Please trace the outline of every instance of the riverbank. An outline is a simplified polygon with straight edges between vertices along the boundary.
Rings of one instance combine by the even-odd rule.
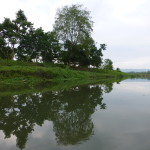
[[[97,80],[108,79],[117,79],[124,78],[128,77],[128,74],[112,70],[107,70],[83,68],[71,68],[67,66],[63,65],[46,64],[38,63],[29,63],[16,61],[4,60],[0,60],[0,85],[11,85],[15,86],[16,85],[25,85],[27,84],[32,86],[33,85],[43,82],[53,82],[68,81],[72,81],[93,82]]]

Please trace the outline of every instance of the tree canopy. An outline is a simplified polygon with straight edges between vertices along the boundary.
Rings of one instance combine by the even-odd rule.
[[[88,35],[89,37],[92,31],[93,21],[91,21],[91,18],[89,10],[83,9],[83,5],[73,5],[71,6],[65,6],[62,8],[57,10],[55,19],[54,30],[56,33],[59,39],[63,41],[63,42],[68,41],[75,45],[83,42],[81,41],[84,40]]]
[[[45,33],[42,28],[34,29],[33,27],[33,23],[29,22],[27,18],[22,10],[19,10],[16,14],[16,19],[11,21],[9,18],[5,18],[3,22],[0,25],[0,57],[4,59],[14,59],[14,58],[21,61],[34,61],[49,62],[53,62],[58,56],[58,54],[60,50],[60,45],[53,32],[47,32]]]
[[[28,20],[23,10],[19,10],[16,14],[16,17],[13,21],[8,18],[4,18],[4,21],[0,25],[0,57],[4,59],[13,59],[23,61],[46,62],[66,64],[70,66],[84,66],[89,67],[87,66],[99,67],[102,65],[103,59],[102,57],[103,55],[102,51],[106,49],[106,44],[100,44],[99,48],[98,45],[94,40],[91,35],[93,28],[93,21],[91,20],[90,11],[83,7],[83,5],[74,4],[70,6],[65,6],[57,10],[55,20],[54,27],[52,32],[45,32],[41,27],[36,29],[34,28],[34,24],[29,21]]]
[[[56,17],[55,16],[54,32],[55,32],[58,39],[62,44],[64,46],[62,50],[62,61],[67,64],[70,65],[77,66],[75,65],[82,66],[88,66],[92,65],[93,66],[98,67],[101,65],[102,61],[102,50],[106,50],[106,45],[104,44],[101,45],[100,48],[97,48],[96,43],[91,36],[92,30],[93,32],[92,26],[93,28],[93,22],[91,19],[90,12],[85,8],[83,8],[83,5],[73,5],[69,6],[65,6],[62,8],[57,10]]]
[[[103,64],[102,68],[106,70],[113,70],[113,62],[109,59],[105,59]]]

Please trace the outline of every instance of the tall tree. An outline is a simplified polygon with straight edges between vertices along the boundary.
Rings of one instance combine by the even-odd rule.
[[[27,17],[25,15],[23,10],[19,10],[16,14],[16,18],[17,19],[13,20],[14,25],[15,23],[16,31],[15,29],[16,36],[16,40],[18,44],[19,47],[22,42],[23,41],[28,38],[30,39],[29,41],[28,39],[28,46],[31,39],[29,38],[29,33],[31,36],[33,29],[34,31],[33,26],[33,24],[27,20]],[[20,51],[22,50],[19,48],[20,49],[16,49],[16,53],[17,57],[19,57],[21,53],[24,53]]]
[[[99,67],[102,63],[102,55],[103,57],[102,51],[106,49],[106,45],[104,44],[100,44],[100,48],[97,48],[95,41],[90,37],[88,35],[84,40],[83,39],[81,44],[79,44],[73,45],[70,41],[66,41],[64,46],[66,50],[67,51],[62,51],[62,61],[66,64],[70,64],[70,63],[75,66],[77,65],[82,66],[87,66],[91,65],[97,67]]]
[[[27,33],[29,33],[32,29],[33,28],[31,22],[27,21],[27,19],[23,11],[21,10],[19,10],[16,14],[16,19],[12,21],[8,18],[3,19],[5,20],[0,25],[0,48],[2,56],[1,57],[9,59],[14,59],[15,53],[15,52],[20,44],[21,40],[25,37]]]
[[[25,15],[23,10],[19,10],[16,14],[16,18],[17,19],[13,20],[14,25],[15,23],[16,29],[17,34],[18,32],[18,37],[21,38],[23,38],[23,36],[30,32],[32,29],[33,31],[33,24],[27,20],[27,17]]]
[[[46,32],[44,35],[43,44],[43,48],[42,48],[40,53],[42,58],[42,62],[58,62],[60,58],[59,59],[60,55],[60,51],[61,47],[58,40],[57,39],[54,32]]]
[[[2,38],[2,33],[0,36],[0,58],[6,59],[10,56],[6,55],[8,54],[7,51],[6,47],[6,43],[3,37]],[[1,33],[2,24],[0,24],[0,31]]]
[[[77,64],[80,66],[87,66],[92,65],[96,67],[100,66],[102,62],[102,50],[105,50],[105,44],[102,44],[100,48],[97,48],[96,44],[91,35],[93,25],[93,21],[91,19],[90,12],[84,8],[83,7],[82,5],[71,5],[70,7],[66,6],[58,10],[56,14],[56,18],[54,26],[54,30],[60,41],[64,44],[64,48],[62,51],[62,60],[65,64],[72,65],[76,66]]]
[[[90,59],[91,57],[90,61],[90,65],[97,67],[100,67],[102,63],[102,58],[103,54],[102,51],[105,50],[106,50],[106,44],[100,44],[100,47],[98,48],[97,49],[96,44],[97,43],[93,44],[93,46],[91,50],[91,52]]]
[[[29,33],[22,39],[18,48],[18,54],[17,52],[18,58],[19,60],[28,61],[33,61],[31,60],[46,62],[52,62],[56,60],[54,59],[58,59],[59,55],[60,47],[58,40],[56,38],[54,33],[52,32],[47,32],[45,33],[42,28],[39,28]]]
[[[59,39],[63,41],[64,42],[69,41],[73,44],[76,45],[77,43],[81,43],[81,40],[85,38],[86,36],[91,34],[92,31],[93,21],[91,21],[90,13],[88,10],[81,8],[84,6],[80,5],[74,5],[70,6],[66,6],[61,9],[58,9],[56,15],[54,27],[54,31],[55,31]]]
[[[0,43],[2,56],[5,58],[9,59],[13,59],[14,54],[15,44],[17,44],[16,40],[15,36],[16,37],[15,29],[16,29],[14,24],[13,23],[9,18],[5,18],[3,22],[2,23],[1,25],[0,23],[0,36],[1,34],[0,40],[1,42]]]

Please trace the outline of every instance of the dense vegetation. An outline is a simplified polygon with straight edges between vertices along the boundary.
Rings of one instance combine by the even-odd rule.
[[[24,62],[9,60],[4,60],[0,59],[0,85],[6,84],[7,86],[10,85],[23,85],[27,84],[32,86],[34,84],[41,82],[52,82],[50,81],[56,82],[60,82],[64,80],[67,81],[78,81],[81,83],[82,81],[87,82],[93,82],[104,79],[115,79],[124,77],[127,74],[118,71],[110,70],[104,70],[106,69],[101,70],[96,68],[84,68],[86,67],[74,68],[70,67],[60,64],[41,63],[29,62]],[[2,88],[4,89],[3,85]]]
[[[24,11],[20,10],[16,13],[16,17],[14,20],[10,20],[10,18],[5,18],[3,22],[0,25],[0,57],[3,59],[17,60],[27,62],[41,62],[43,63],[48,62],[52,63],[65,64],[71,66],[84,66],[88,67],[91,66],[99,68],[102,67],[102,55],[103,57],[102,51],[106,49],[106,45],[101,43],[99,49],[96,43],[91,36],[93,24],[93,22],[91,19],[90,12],[81,5],[73,5],[69,7],[67,6],[57,10],[53,31],[46,32],[41,28],[35,29],[33,25],[27,18],[24,13]]]
[[[9,18],[5,18],[3,22],[3,23],[0,24],[0,57],[4,59],[9,59],[13,60],[14,59],[27,62],[36,61],[48,62],[52,62],[57,57],[60,50],[60,45],[53,32],[47,32],[45,33],[42,28],[34,29],[32,23],[28,21],[23,11],[19,10],[16,15],[16,19],[11,21]]]
[[[92,37],[91,34],[93,30],[93,22],[91,19],[90,12],[81,5],[71,5],[70,7],[66,6],[62,8],[57,10],[53,31],[45,32],[41,27],[36,29],[35,29],[33,24],[27,18],[24,13],[24,11],[20,10],[16,13],[16,17],[13,21],[6,17],[0,25],[0,78],[1,76],[0,83],[25,83],[34,81],[46,81],[78,79],[84,79],[88,80],[100,78],[113,78],[122,77],[126,74],[120,72],[120,68],[115,71],[113,69],[113,62],[109,59],[103,60],[102,55],[103,57],[102,51],[107,49],[105,44],[100,44],[100,47],[98,48],[96,43]]]

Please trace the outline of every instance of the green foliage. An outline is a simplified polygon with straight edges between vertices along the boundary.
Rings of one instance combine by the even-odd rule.
[[[98,49],[97,44],[91,36],[93,22],[91,21],[90,12],[81,5],[71,5],[70,7],[66,6],[58,10],[56,14],[56,18],[54,26],[54,32],[46,32],[41,28],[34,29],[33,25],[27,18],[24,11],[20,10],[16,13],[16,18],[12,22],[9,18],[5,18],[3,22],[0,25],[0,58],[13,60],[14,59],[25,62],[33,62],[50,63],[54,63],[63,64],[71,66],[82,66],[87,67],[91,66],[99,68],[102,63],[102,55],[103,57],[102,51],[106,49],[106,45],[101,43]]]
[[[3,41],[3,43],[1,39],[0,40],[1,41],[0,43],[1,55],[2,53],[1,58],[14,59],[14,56],[17,55],[15,52],[17,49],[20,43],[20,42],[28,32],[32,29],[32,25],[31,23],[27,21],[27,19],[22,10],[19,10],[16,15],[16,19],[12,21],[9,18],[5,18],[2,24],[0,24],[0,34]]]
[[[91,65],[97,67],[101,66],[102,60],[101,56],[103,56],[102,54],[102,50],[105,50],[104,47],[101,46],[99,49],[97,48],[95,43],[93,39],[89,37],[87,37],[83,42],[82,44],[74,45],[69,41],[66,41],[65,45],[65,49],[68,51],[63,51],[63,61],[68,64],[70,64],[70,63],[75,66],[77,65],[82,66],[87,66]]]
[[[85,39],[85,37],[90,35],[91,34],[93,22],[91,20],[90,13],[88,10],[81,8],[84,6],[80,5],[72,5],[69,7],[70,6],[65,6],[61,9],[58,9],[56,15],[54,27],[54,31],[55,31],[59,39],[63,41],[64,42],[69,41],[73,44],[75,45],[79,43],[81,43],[82,39]]]
[[[45,39],[43,39],[43,46],[41,48],[41,53],[42,61],[45,62],[54,62],[60,59],[59,56],[60,58],[60,50],[61,48],[59,43],[55,36],[56,35],[52,32],[48,32],[46,33],[45,34]]]
[[[58,56],[60,47],[58,42],[54,35],[54,33],[50,32],[44,33],[43,29],[41,28],[39,28],[37,29],[26,35],[26,36],[20,43],[17,54],[18,58],[18,60],[30,61],[35,60],[37,63],[37,61],[48,62],[53,62],[55,58],[59,57]]]
[[[16,19],[12,21],[8,18],[5,18],[5,19],[1,25],[0,23],[0,57],[4,59],[14,59],[14,55],[17,60],[30,62],[32,61],[53,62],[59,58],[60,49],[60,45],[53,32],[49,32],[45,33],[42,28],[39,28],[35,30],[32,23],[27,20],[27,18],[22,10],[19,10],[16,14]]]
[[[102,69],[109,70],[113,70],[113,62],[109,59],[105,59],[102,67],[104,68]]]
[[[105,79],[116,79],[119,77],[120,79],[121,75],[123,78],[126,74],[112,70],[104,71],[100,69],[89,68],[81,68],[74,70],[67,67],[61,65],[47,64],[36,63],[24,62],[17,61],[5,60],[0,59],[0,84],[9,82],[14,85],[20,83],[20,84],[24,84],[24,81],[30,84],[32,81],[33,79],[33,82],[50,81],[54,81],[71,80],[83,80],[88,81],[93,80],[93,81]]]
[[[0,52],[1,58],[12,59],[13,59],[14,53],[14,47],[16,43],[17,45],[15,30],[16,30],[15,26],[12,21],[8,18],[5,18],[3,22],[3,23],[0,24]]]
[[[56,14],[56,18],[54,26],[54,30],[57,36],[60,41],[63,41],[64,48],[62,50],[61,54],[62,62],[71,66],[87,66],[87,67],[91,65],[95,67],[99,67],[101,65],[102,61],[102,50],[105,50],[105,44],[101,44],[100,48],[97,48],[95,41],[92,39],[91,34],[92,30],[93,22],[91,21],[90,12],[84,8],[83,7],[82,5],[71,5],[70,7],[68,6],[63,7],[63,8],[58,10]]]
[[[116,71],[121,72],[120,68],[116,68]]]

